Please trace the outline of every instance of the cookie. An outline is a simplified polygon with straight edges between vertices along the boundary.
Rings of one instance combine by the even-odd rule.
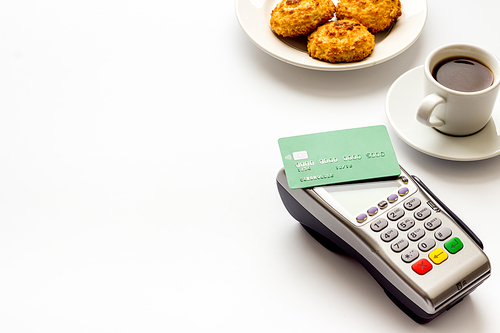
[[[284,37],[295,37],[309,34],[319,26],[333,18],[335,14],[336,7],[332,0],[283,0],[272,10],[271,15],[270,24],[272,29],[275,33]]]
[[[307,49],[310,56],[317,59],[333,63],[344,62],[351,62],[363,60],[371,54],[375,45],[375,38],[373,34],[369,32],[367,28],[361,24],[357,22],[349,20],[340,20],[327,23],[319,27],[312,33],[308,37]]]

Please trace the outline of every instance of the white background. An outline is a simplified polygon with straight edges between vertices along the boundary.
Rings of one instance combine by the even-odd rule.
[[[374,67],[348,72],[322,72],[290,66],[264,53],[249,40],[237,22],[233,0],[214,1],[106,0],[68,1],[1,1],[0,11],[0,331],[5,332],[403,332],[500,332],[498,309],[500,253],[499,236],[500,157],[476,162],[453,162],[430,157],[411,148],[397,137],[385,117],[385,98],[390,85],[406,71],[422,64],[428,52],[441,45],[453,42],[475,43],[500,55],[498,1],[430,0],[427,24],[419,40],[399,57]],[[491,278],[453,309],[424,326],[414,323],[388,299],[380,287],[356,261],[330,252],[313,240],[285,210],[276,191],[275,176],[282,164],[277,142],[280,137],[380,124],[387,125],[400,163],[424,182],[481,237],[494,270]]]

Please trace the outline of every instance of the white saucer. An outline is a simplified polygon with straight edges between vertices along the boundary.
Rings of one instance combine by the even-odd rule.
[[[427,18],[427,0],[401,0],[402,8],[402,14],[397,20],[394,26],[389,31],[377,33],[375,37],[375,47],[372,54],[362,61],[349,63],[329,63],[311,58],[307,52],[307,41],[305,37],[291,38],[280,37],[272,32],[269,21],[272,10],[281,0],[235,0],[235,6],[236,16],[241,27],[250,39],[261,49],[275,58],[290,64],[305,68],[327,71],[344,71],[368,67],[379,64],[395,57],[410,47],[419,37],[425,25]],[[334,0],[335,4],[339,0]]]
[[[443,134],[432,128],[419,123],[416,119],[417,108],[424,97],[423,85],[424,79],[423,65],[409,71],[398,78],[389,89],[386,101],[386,114],[391,126],[399,137],[410,146],[426,154],[442,159],[460,161],[473,161],[485,159],[500,155],[500,103],[497,103],[491,120],[480,132],[466,137],[454,137]]]

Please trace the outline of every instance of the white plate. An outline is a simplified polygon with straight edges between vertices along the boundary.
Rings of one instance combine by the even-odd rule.
[[[363,68],[382,63],[402,53],[418,39],[425,25],[427,17],[427,0],[401,0],[402,8],[402,14],[390,31],[376,34],[375,47],[371,55],[362,61],[350,63],[340,63],[334,64],[314,59],[307,54],[306,37],[292,38],[285,38],[277,35],[270,29],[270,14],[280,0],[236,0],[235,8],[237,18],[242,28],[247,35],[256,45],[269,54],[285,62],[301,67],[312,69],[328,71],[342,71]]]
[[[475,134],[464,137],[455,137],[443,134],[432,128],[419,123],[416,119],[416,113],[421,100],[425,97],[423,88],[424,76],[423,65],[409,71],[398,78],[389,89],[386,101],[386,114],[390,124],[398,136],[410,146],[426,154],[443,159],[459,161],[472,161],[485,159],[500,155],[500,102],[496,106],[492,118],[484,129]]]

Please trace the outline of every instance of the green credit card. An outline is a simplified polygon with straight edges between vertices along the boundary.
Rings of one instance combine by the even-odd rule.
[[[374,126],[341,130],[321,133],[282,138],[277,141],[279,145],[289,186],[294,189],[349,182],[396,177],[400,175],[401,170],[385,125]]]

